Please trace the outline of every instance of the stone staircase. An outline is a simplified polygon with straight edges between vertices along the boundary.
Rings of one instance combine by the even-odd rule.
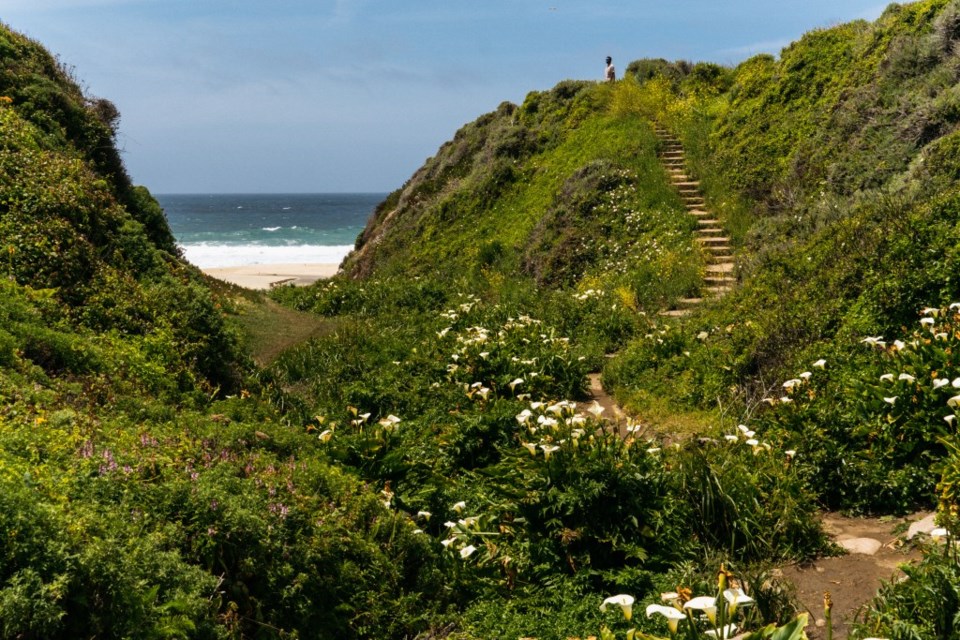
[[[690,215],[697,219],[697,239],[707,258],[704,280],[705,284],[703,290],[705,297],[719,298],[732,289],[735,283],[735,267],[730,241],[720,223],[707,206],[698,181],[692,180],[686,173],[684,151],[681,142],[665,129],[657,127],[655,131],[662,144],[660,158],[670,178],[672,184],[678,191]],[[660,312],[668,317],[683,317],[688,315],[703,302],[704,298],[684,298],[677,301],[676,308]]]

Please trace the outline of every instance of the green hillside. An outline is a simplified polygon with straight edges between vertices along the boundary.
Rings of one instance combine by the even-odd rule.
[[[960,458],[954,411],[960,400],[960,281],[960,197],[956,153],[960,106],[960,0],[927,0],[888,8],[880,19],[812,31],[775,58],[761,55],[733,68],[659,60],[636,60],[617,84],[567,81],[468,123],[377,209],[337,279],[260,295],[211,284],[180,259],[159,207],[145,188],[131,186],[113,142],[119,115],[108,101],[84,96],[69,73],[37,43],[0,27],[0,497],[0,638],[609,638],[669,636],[668,612],[640,614],[666,592],[752,602],[715,608],[720,618],[684,617],[679,631],[691,640],[730,621],[760,637],[799,638],[806,619],[776,566],[835,552],[817,518],[822,509],[891,515],[936,507],[949,536],[958,532]],[[924,540],[925,560],[868,604],[854,637],[954,637],[959,612],[960,572],[949,548]],[[591,404],[588,376],[596,373],[631,417],[613,425]],[[716,286],[717,260],[703,231],[714,224],[734,253],[732,275]],[[618,593],[636,599],[632,618],[602,602]]]
[[[113,141],[118,114],[107,101],[85,97],[67,71],[38,44],[0,26],[0,449],[0,638],[194,638],[289,637],[298,628],[307,637],[351,637],[375,626],[388,635],[403,636],[407,615],[395,609],[409,591],[437,590],[437,552],[410,534],[403,517],[385,510],[378,496],[354,476],[309,453],[317,439],[284,416],[273,388],[259,386],[234,317],[249,305],[245,298],[212,292],[198,271],[180,259],[160,207],[145,188],[131,186]]]

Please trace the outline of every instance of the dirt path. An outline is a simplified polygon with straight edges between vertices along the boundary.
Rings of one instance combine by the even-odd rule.
[[[859,609],[874,597],[883,581],[888,581],[902,574],[899,565],[919,560],[920,552],[910,545],[905,545],[903,536],[910,523],[918,521],[931,514],[921,513],[905,518],[885,518],[849,517],[827,512],[823,517],[824,527],[837,543],[851,549],[847,555],[820,559],[806,565],[793,565],[782,569],[783,577],[795,586],[797,598],[810,613],[811,624],[806,631],[811,640],[825,637],[823,600],[825,592],[829,592],[833,603],[833,627],[835,640],[844,640]]]
[[[589,373],[588,378],[589,386],[587,399],[578,404],[578,410],[585,413],[595,402],[603,408],[602,418],[617,426],[621,436],[626,436],[627,416],[614,399],[603,387],[600,373]]]

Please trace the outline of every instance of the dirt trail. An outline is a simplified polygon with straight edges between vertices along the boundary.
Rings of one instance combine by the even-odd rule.
[[[854,549],[847,555],[820,559],[808,564],[785,567],[782,571],[783,577],[795,586],[797,598],[810,613],[811,624],[806,631],[811,640],[825,637],[823,601],[824,592],[830,592],[833,603],[833,627],[835,640],[844,640],[859,609],[874,597],[883,581],[888,581],[902,575],[899,565],[919,560],[920,552],[914,547],[903,542],[903,533],[909,523],[918,521],[932,514],[921,513],[905,518],[887,518],[847,517],[832,513],[823,515],[824,527],[837,543]]]
[[[603,387],[600,373],[589,373],[588,378],[589,386],[588,397],[584,402],[578,403],[578,410],[585,413],[595,402],[603,408],[602,418],[617,426],[622,436],[626,435],[627,414],[618,406],[615,400]]]

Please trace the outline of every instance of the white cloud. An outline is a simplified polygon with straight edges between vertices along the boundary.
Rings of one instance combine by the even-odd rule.
[[[775,55],[779,55],[780,51],[791,44],[792,40],[788,39],[778,39],[774,40],[762,41],[731,48],[723,49],[717,51],[717,56],[733,56],[738,58],[749,57],[763,53],[769,53]]]

